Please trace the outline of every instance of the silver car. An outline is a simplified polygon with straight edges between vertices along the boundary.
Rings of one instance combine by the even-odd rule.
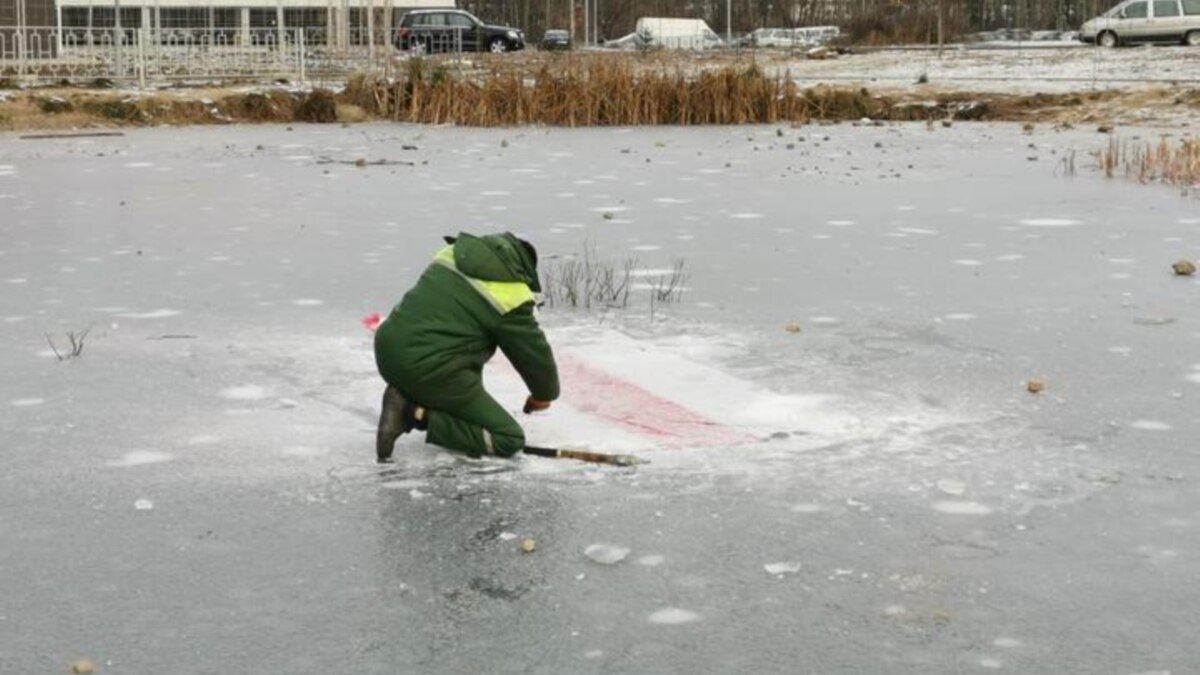
[[[1102,15],[1085,22],[1081,28],[1079,36],[1082,41],[1106,47],[1142,42],[1182,43],[1191,46],[1200,46],[1200,0],[1126,0]]]

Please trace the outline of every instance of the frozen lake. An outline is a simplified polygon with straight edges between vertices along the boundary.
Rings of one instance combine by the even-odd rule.
[[[1184,674],[1200,666],[1195,610],[1200,604],[1200,454],[1200,281],[1172,276],[1171,262],[1200,256],[1200,207],[1176,189],[1103,180],[1090,165],[1107,136],[1010,125],[478,130],[391,125],[143,129],[115,138],[28,140],[0,134],[0,420],[5,436],[0,491],[0,673],[65,672],[74,659],[91,658],[100,673],[1033,673]],[[595,250],[605,260],[636,258],[642,281],[623,311],[544,309],[542,319],[563,369],[564,397],[549,413],[524,419],[531,442],[639,454],[653,463],[629,470],[551,460],[467,461],[403,436],[392,467],[374,465],[374,424],[381,389],[362,316],[387,310],[418,276],[445,234],[509,229],[536,242],[544,259]],[[682,258],[687,279],[679,302],[650,304],[650,280]],[[489,371],[489,386],[517,412],[526,392],[503,363]],[[62,357],[85,330],[80,356]]]

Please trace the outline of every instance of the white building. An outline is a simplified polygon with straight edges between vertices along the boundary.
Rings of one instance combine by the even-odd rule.
[[[57,27],[69,36],[74,30],[79,36],[98,29],[116,30],[146,28],[165,34],[191,32],[200,29],[211,31],[216,40],[249,43],[261,34],[303,28],[308,43],[360,44],[373,34],[377,43],[388,41],[388,30],[405,10],[420,8],[454,6],[454,0],[57,0],[56,13]]]

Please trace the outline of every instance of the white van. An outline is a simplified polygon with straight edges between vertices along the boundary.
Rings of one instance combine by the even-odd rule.
[[[840,37],[840,30],[838,26],[808,26],[794,29],[796,39],[808,46],[820,46],[836,40]]]
[[[650,47],[670,49],[708,49],[722,46],[723,42],[703,19],[643,17],[637,20],[635,32]]]
[[[1108,47],[1138,42],[1157,42],[1182,43],[1191,46],[1200,46],[1200,0],[1126,0],[1102,15],[1085,22],[1081,28],[1079,36],[1082,41]]]

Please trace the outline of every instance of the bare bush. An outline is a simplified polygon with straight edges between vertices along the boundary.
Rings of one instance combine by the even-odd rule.
[[[551,259],[543,271],[543,294],[548,307],[589,308],[624,308],[628,305],[632,274],[637,264],[636,258],[627,258],[618,263],[599,259],[594,243],[586,242],[581,256],[567,256],[560,259]]]
[[[55,343],[49,333],[45,333],[46,340],[57,358],[60,362],[70,359],[80,357],[84,350],[86,339],[92,328],[90,327],[80,332],[70,331],[66,334],[67,344],[61,351]]]

